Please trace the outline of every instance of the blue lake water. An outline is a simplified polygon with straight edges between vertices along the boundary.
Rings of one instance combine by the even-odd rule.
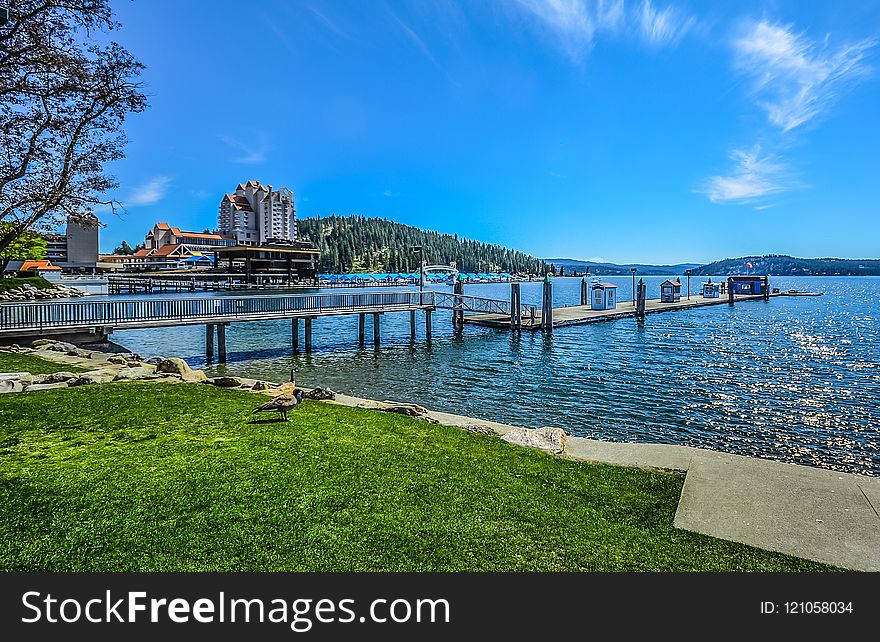
[[[528,426],[559,425],[571,434],[605,440],[681,444],[865,474],[880,475],[880,277],[773,277],[772,287],[825,292],[823,297],[784,297],[647,316],[644,321],[629,319],[523,334],[469,326],[454,332],[447,310],[434,314],[433,342],[425,344],[423,316],[418,318],[418,342],[410,344],[408,314],[388,314],[382,318],[382,349],[357,347],[357,317],[325,318],[314,321],[312,354],[290,354],[290,321],[233,324],[227,331],[229,363],[210,367],[208,371],[281,381],[296,367],[298,382],[306,386],[322,385],[355,396],[412,401],[434,409]],[[204,328],[191,327],[116,332],[112,339],[143,355],[181,355],[196,367],[204,366]],[[578,304],[580,279],[559,278],[554,281],[555,305]],[[466,285],[466,294],[508,299],[508,284]],[[631,277],[606,277],[619,286],[620,307],[626,307],[631,293]],[[541,283],[522,284],[523,301],[540,305]],[[647,277],[648,297],[658,297],[661,277]],[[692,296],[704,279],[692,277]]]

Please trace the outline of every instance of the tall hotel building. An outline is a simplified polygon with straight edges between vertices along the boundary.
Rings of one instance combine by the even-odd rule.
[[[296,240],[296,218],[292,191],[286,188],[274,190],[271,185],[265,186],[256,181],[239,184],[235,192],[224,196],[219,207],[218,226],[220,234],[233,237],[238,245],[255,246],[282,242],[292,242]]]

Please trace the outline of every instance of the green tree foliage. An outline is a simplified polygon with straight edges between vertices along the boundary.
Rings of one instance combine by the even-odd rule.
[[[135,250],[126,242],[128,241],[122,240],[121,245],[114,248],[113,253],[115,255],[130,255],[134,254]]]
[[[9,244],[0,253],[0,267],[5,267],[9,261],[37,260],[44,259],[46,255],[47,245],[46,240],[36,233],[30,232],[26,232],[23,234],[17,235],[13,241]],[[0,235],[6,234],[13,225],[5,222],[0,222]]]
[[[18,0],[9,4],[9,19],[0,30],[0,221],[13,224],[0,234],[0,253],[27,231],[50,230],[67,218],[86,225],[93,225],[95,205],[117,206],[106,194],[117,186],[115,179],[104,170],[105,164],[122,158],[125,142],[124,125],[127,115],[145,110],[147,102],[138,79],[143,67],[123,46],[111,41],[107,33],[117,28],[108,0]]]
[[[419,269],[420,255],[411,248],[421,245],[424,258],[428,264],[448,264],[453,260],[461,272],[506,272],[524,274],[545,274],[550,268],[542,260],[512,249],[461,238],[456,235],[442,234],[378,218],[333,215],[328,217],[301,219],[297,224],[299,233],[312,241],[321,252],[320,272],[326,273],[371,272],[414,272]]]

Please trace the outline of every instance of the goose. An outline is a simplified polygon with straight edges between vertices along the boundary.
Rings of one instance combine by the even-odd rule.
[[[257,412],[278,411],[283,421],[288,421],[287,413],[298,405],[303,401],[303,392],[300,388],[291,393],[285,393],[277,396],[268,402],[255,409],[252,414]]]

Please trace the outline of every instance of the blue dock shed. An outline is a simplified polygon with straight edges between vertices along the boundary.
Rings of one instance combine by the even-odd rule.
[[[713,283],[710,278],[709,281],[702,284],[702,294],[703,298],[720,298],[720,283]]]
[[[616,309],[616,292],[617,286],[612,283],[599,283],[592,284],[591,310],[603,310]]]
[[[764,294],[769,285],[769,279],[765,276],[731,276],[728,280],[734,294],[753,295],[757,295]]]
[[[681,298],[681,283],[677,278],[675,281],[668,279],[661,283],[661,302],[665,303],[670,302],[678,302]]]

